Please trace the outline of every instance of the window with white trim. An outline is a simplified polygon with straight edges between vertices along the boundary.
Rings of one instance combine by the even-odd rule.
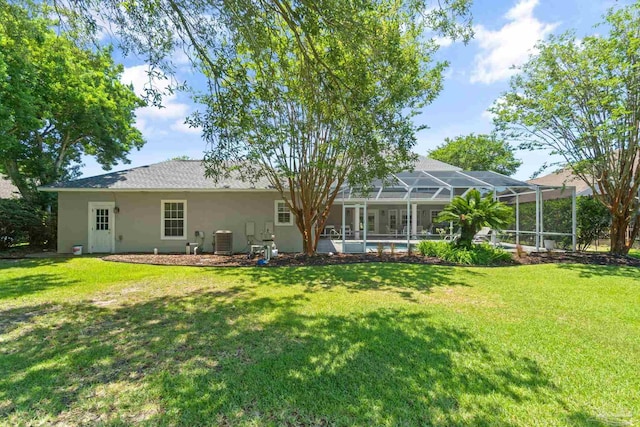
[[[288,206],[286,202],[282,200],[276,200],[275,203],[275,226],[289,226],[294,224],[294,217]]]
[[[161,239],[186,239],[186,212],[187,204],[186,200],[161,200]]]

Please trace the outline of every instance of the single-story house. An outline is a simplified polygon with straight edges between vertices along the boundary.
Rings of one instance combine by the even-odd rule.
[[[586,182],[574,174],[570,168],[567,167],[527,181],[529,183],[538,185],[560,187],[566,186],[575,187],[577,197],[578,196],[588,196],[592,195],[592,190]],[[552,199],[568,197],[567,191],[563,191],[563,189],[557,189],[547,198]]]
[[[564,168],[536,178],[528,181],[528,183],[541,186],[562,187],[552,191],[547,194],[547,200],[571,197],[571,188],[575,188],[576,196],[593,196],[593,189],[581,178],[575,175],[569,167],[564,167]],[[627,237],[630,238],[631,228],[627,229]],[[637,198],[640,199],[640,192],[639,190]]]
[[[275,189],[264,179],[251,184],[235,178],[217,183],[205,176],[205,169],[202,161],[186,160],[171,160],[164,162],[42,187],[41,191],[58,192],[58,252],[69,253],[75,245],[81,245],[90,253],[153,252],[183,252],[189,243],[197,243],[201,250],[212,252],[216,230],[232,231],[232,248],[234,252],[247,252],[251,244],[260,242],[264,236],[275,235],[275,241],[280,252],[300,252],[302,248],[301,238],[292,214]],[[395,240],[408,242],[415,239],[440,237],[443,229],[450,230],[447,224],[435,224],[435,217],[454,196],[463,194],[471,188],[483,189],[511,199],[514,194],[535,192],[537,187],[493,172],[485,171],[463,171],[458,167],[420,156],[413,171],[400,172],[386,180],[374,182],[366,195],[347,187],[342,189],[331,210],[323,235],[343,243],[338,250],[365,251],[369,242]]]
[[[9,178],[1,174],[0,175],[0,199],[20,198],[20,194],[17,187],[13,184]]]

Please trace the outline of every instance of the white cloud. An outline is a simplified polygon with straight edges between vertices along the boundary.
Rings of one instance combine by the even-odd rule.
[[[177,94],[167,94],[162,97],[161,107],[153,106],[148,106],[136,110],[137,122],[137,126],[141,131],[166,125],[167,120],[173,120],[180,119],[184,121],[191,109],[190,105],[178,101]],[[120,80],[126,84],[132,84],[135,92],[140,96],[145,96],[145,89],[151,89],[166,93],[166,89],[170,85],[170,81],[165,75],[150,75],[148,65],[138,65],[131,67],[126,67]]]
[[[95,22],[96,26],[97,37],[99,41],[104,42],[110,39],[114,39],[114,32],[112,28],[111,22],[101,16],[97,11],[93,10],[90,13]]]
[[[191,127],[183,120],[179,120],[175,122],[170,126],[171,130],[184,133],[190,134],[201,135],[202,131],[202,128],[198,127]]]
[[[443,48],[445,48],[449,46],[454,42],[451,38],[442,36],[438,36],[433,39],[436,44]]]
[[[146,120],[137,116],[136,117],[135,127],[143,134],[148,134],[150,130],[148,128]]]
[[[481,115],[482,118],[491,122],[495,119],[497,115],[489,110],[492,109],[490,108],[503,106],[505,104],[506,100],[504,96],[501,96],[495,100],[492,105],[482,112]]]
[[[145,95],[145,89],[151,89],[163,91],[169,86],[170,81],[165,75],[150,75],[150,66],[142,64],[130,67],[125,67],[124,71],[121,77],[121,81],[125,84],[132,84],[135,92],[140,96]]]
[[[454,69],[452,68],[448,68],[444,70],[443,75],[444,80],[448,80],[454,77]]]
[[[190,110],[190,106],[184,103],[176,102],[176,96],[173,95],[163,97],[162,107],[158,107],[150,106],[141,108],[136,111],[137,116],[153,119],[160,119],[164,120],[173,119],[186,118]]]
[[[179,48],[175,48],[173,53],[171,57],[171,59],[174,65],[179,66],[181,67],[190,65],[191,61],[189,57],[183,48],[177,47]]]
[[[499,30],[490,30],[481,25],[475,26],[475,41],[479,44],[480,52],[475,58],[474,68],[470,78],[471,83],[478,82],[488,84],[508,78],[516,72],[512,67],[523,64],[534,51],[535,44],[553,31],[560,23],[545,23],[538,20],[533,13],[539,0],[521,0],[503,16],[509,21]]]
[[[491,122],[493,122],[494,118],[495,118],[495,114],[488,110],[484,110],[481,114],[481,116],[482,118]]]

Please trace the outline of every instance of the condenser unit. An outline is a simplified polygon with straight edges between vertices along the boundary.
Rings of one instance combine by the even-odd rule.
[[[219,230],[215,232],[215,255],[232,255],[233,251],[233,243],[232,232],[228,230]]]

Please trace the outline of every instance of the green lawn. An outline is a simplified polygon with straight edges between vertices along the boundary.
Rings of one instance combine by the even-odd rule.
[[[153,425],[492,425],[633,425],[640,422],[640,270],[635,268],[552,265],[488,268],[378,264],[306,268],[256,269],[211,269],[130,265],[105,262],[95,258],[53,260],[0,261],[0,423],[8,425],[56,424]]]

